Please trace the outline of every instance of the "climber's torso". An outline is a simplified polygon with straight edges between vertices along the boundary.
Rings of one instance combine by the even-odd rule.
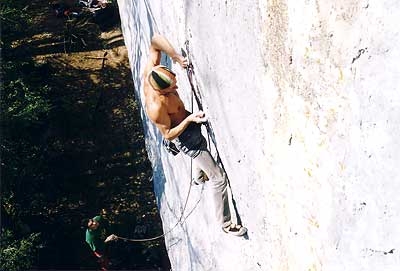
[[[163,94],[157,93],[159,92],[154,92],[150,90],[146,99],[146,112],[154,122],[155,121],[151,116],[162,114],[167,114],[171,122],[171,128],[172,128],[180,124],[189,114],[186,110],[184,106],[183,102],[180,98],[178,93],[176,90]],[[158,112],[152,112],[156,110]]]
[[[186,110],[185,109],[183,102],[180,98],[179,95],[176,90],[175,91],[164,95],[161,95],[160,100],[163,106],[165,106],[168,114],[171,120],[171,128],[175,127],[176,126],[184,120],[187,116],[188,115]]]

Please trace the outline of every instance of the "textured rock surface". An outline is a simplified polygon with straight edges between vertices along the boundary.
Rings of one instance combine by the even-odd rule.
[[[152,32],[158,32],[165,35],[178,50],[187,38],[190,42],[203,104],[213,126],[217,146],[229,177],[240,218],[250,231],[247,239],[225,236],[220,232],[208,210],[212,207],[207,199],[207,186],[193,187],[185,211],[185,221],[166,235],[166,243],[173,270],[249,270],[400,270],[400,173],[400,144],[396,141],[400,134],[400,33],[399,29],[400,1],[357,1],[353,0],[323,1],[294,0],[232,1],[182,1],[119,0],[124,38],[128,48],[137,97],[143,99],[141,78]],[[189,189],[190,175],[190,160],[181,155],[174,157],[166,153],[160,146],[160,135],[143,113],[149,154],[154,166],[154,185],[165,231],[169,231],[178,221]],[[191,96],[185,72],[173,63],[172,68],[178,72],[180,94],[190,110]]]

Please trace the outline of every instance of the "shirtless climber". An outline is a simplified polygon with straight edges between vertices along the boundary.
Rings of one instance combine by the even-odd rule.
[[[207,142],[201,133],[201,124],[206,121],[206,115],[201,111],[194,113],[187,111],[177,91],[178,88],[175,74],[165,66],[160,65],[161,52],[165,52],[174,62],[178,62],[182,68],[187,68],[187,61],[182,55],[178,54],[166,38],[160,35],[156,34],[152,38],[150,47],[149,58],[144,71],[144,81],[145,109],[147,114],[150,119],[156,126],[166,140],[173,141],[178,149],[193,159],[193,163],[199,172],[204,172],[207,176],[203,180],[209,179],[208,185],[211,186],[213,200],[215,205],[215,214],[224,232],[237,236],[242,236],[248,231],[244,226],[234,224],[231,220],[231,211],[229,207],[229,200],[227,190],[227,179],[225,174],[215,161],[207,148]]]

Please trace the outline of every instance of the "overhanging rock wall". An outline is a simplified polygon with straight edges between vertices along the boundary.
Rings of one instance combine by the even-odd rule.
[[[193,187],[185,211],[185,221],[166,235],[166,243],[173,270],[237,270],[242,271],[265,270],[399,270],[400,266],[400,145],[397,140],[400,135],[400,27],[400,2],[385,0],[361,1],[349,0],[329,1],[287,0],[242,1],[118,0],[125,42],[128,48],[137,98],[143,100],[141,77],[152,33],[156,32],[166,35],[177,50],[189,39],[203,104],[213,126],[217,146],[229,177],[240,218],[249,230],[248,239],[226,236],[217,228],[209,210],[211,206],[207,196],[207,186]],[[175,226],[184,207],[190,181],[190,161],[182,155],[172,157],[160,147],[161,136],[142,112],[150,159],[154,168],[154,184],[165,232]],[[178,72],[179,90],[187,108],[191,110],[191,95],[185,72],[173,63],[172,68]]]

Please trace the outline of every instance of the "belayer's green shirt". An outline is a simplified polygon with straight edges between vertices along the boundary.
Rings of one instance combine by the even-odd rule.
[[[93,218],[92,219],[100,224],[98,228],[94,230],[88,229],[86,231],[86,241],[90,247],[93,251],[103,251],[104,247],[104,242],[101,237],[102,233],[102,227],[101,220],[102,220],[101,216],[97,216]]]

